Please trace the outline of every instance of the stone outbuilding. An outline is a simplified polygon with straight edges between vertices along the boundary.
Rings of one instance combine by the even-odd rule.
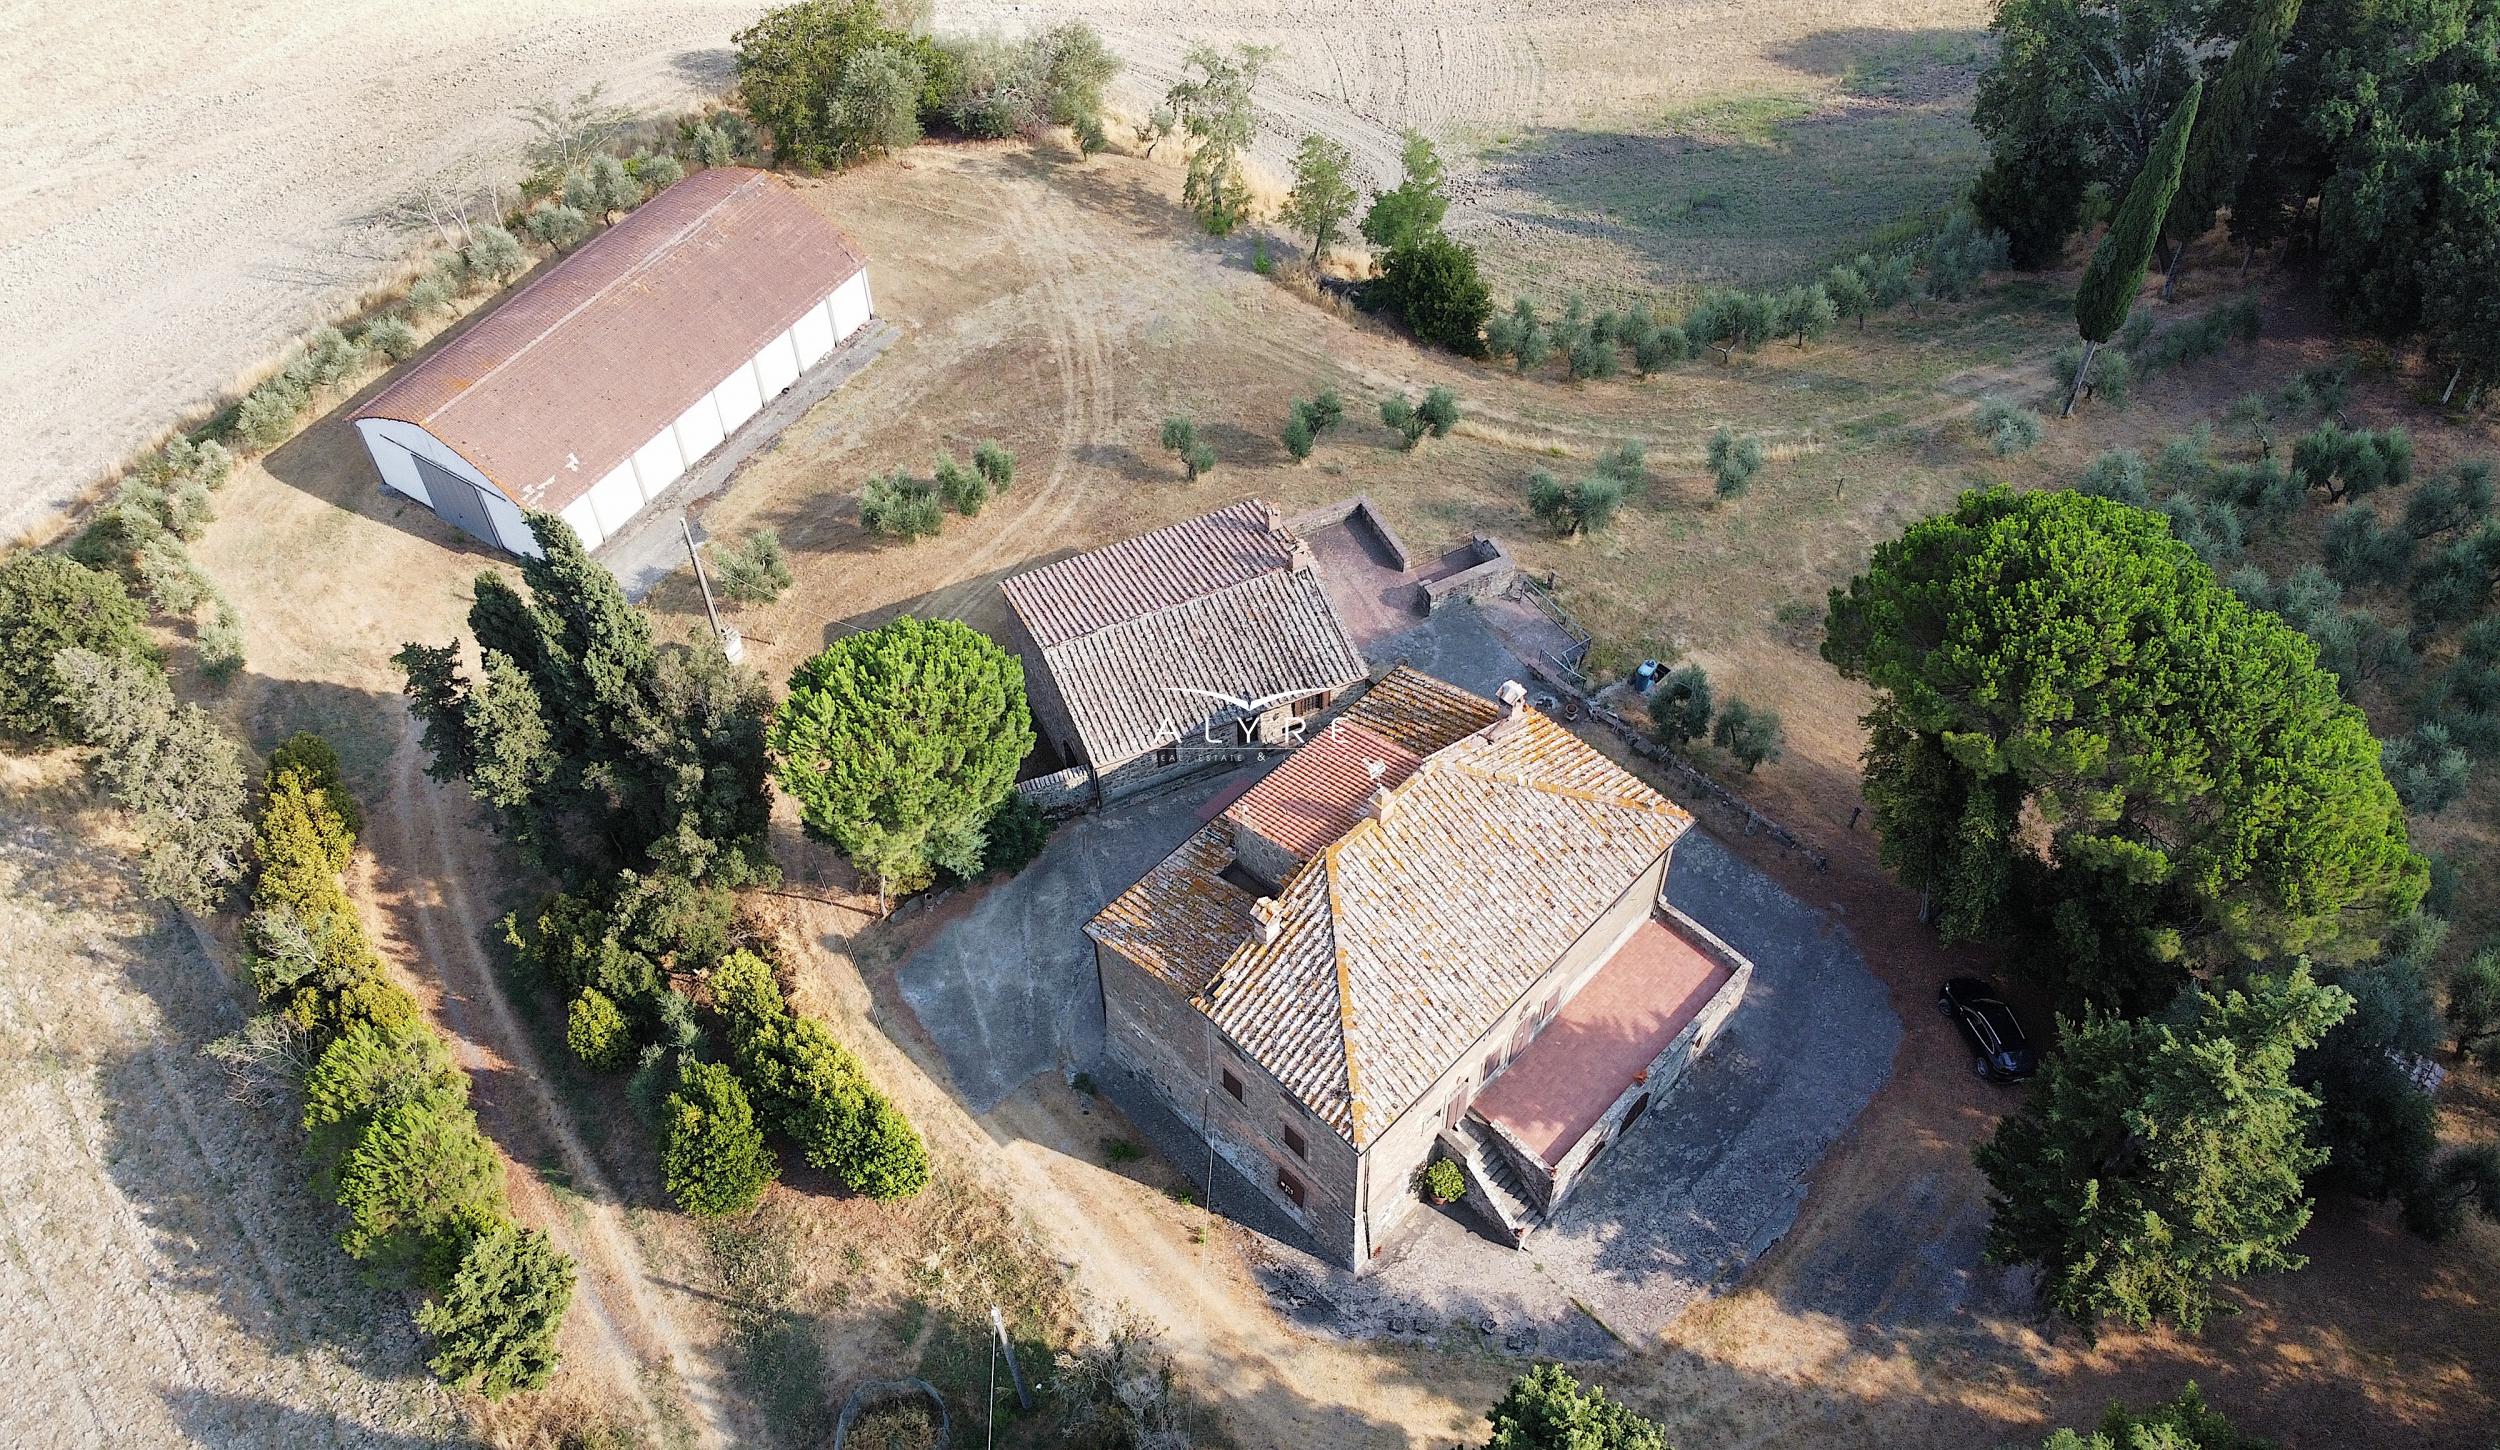
[[[1532,707],[1514,683],[1498,704],[1402,666],[1384,677],[1092,921],[1112,1069],[1132,1074],[1339,1262],[1360,1268],[1417,1202],[1416,1175],[1438,1153],[1462,1165],[1469,1204],[1495,1236],[1516,1245],[1557,1208],[1607,1144],[1657,1103],[1737,1007],[1752,965],[1663,899],[1671,856],[1691,817]]]
[[[1010,642],[1023,658],[1036,731],[1067,764],[1092,802],[1102,804],[1211,768],[1291,748],[1309,720],[1367,673],[1356,645],[1321,584],[1310,549],[1269,505],[1251,500],[1008,577],[1001,584],[1011,614]]]

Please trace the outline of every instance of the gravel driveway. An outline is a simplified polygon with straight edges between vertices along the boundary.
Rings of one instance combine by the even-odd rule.
[[[1090,918],[1172,851],[1199,826],[1201,810],[1224,789],[1240,787],[1245,772],[1236,769],[1069,822],[1059,828],[1041,858],[1019,875],[993,887],[964,915],[944,926],[897,970],[901,993],[946,1060],[961,1098],[974,1114],[985,1114],[1038,1072],[1091,1067],[1102,1054],[1103,1010],[1091,943],[1081,929]]]

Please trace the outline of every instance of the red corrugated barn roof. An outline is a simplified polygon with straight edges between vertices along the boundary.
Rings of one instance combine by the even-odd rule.
[[[355,415],[401,420],[424,427],[526,507],[554,512],[576,499],[865,264],[846,234],[774,176],[744,167],[702,170],[664,191],[539,276],[460,336],[414,366]]]

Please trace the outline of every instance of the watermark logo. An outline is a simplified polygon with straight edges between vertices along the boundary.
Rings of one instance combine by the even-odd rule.
[[[1182,725],[1169,704],[1151,744],[1157,748],[1201,748],[1238,749],[1248,745],[1271,749],[1296,747],[1301,742],[1306,722],[1296,714],[1270,715],[1277,709],[1311,693],[1296,689],[1253,699],[1189,687],[1165,686],[1163,691],[1170,696],[1187,696],[1214,702],[1215,706],[1198,723],[1199,742],[1187,741],[1188,728]],[[1235,739],[1231,732],[1238,726],[1248,725],[1251,739]]]

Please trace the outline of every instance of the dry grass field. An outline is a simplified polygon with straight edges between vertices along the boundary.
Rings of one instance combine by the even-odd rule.
[[[734,614],[773,679],[844,629],[908,610],[994,622],[1001,573],[1253,494],[1296,508],[1363,491],[1421,548],[1483,529],[1550,572],[1609,660],[1684,657],[1787,720],[1787,757],[1733,784],[1832,856],[1826,875],[1769,853],[1761,863],[1848,928],[1890,987],[1907,1032],[1893,1079],[1825,1162],[1795,1228],[1735,1291],[1593,1377],[1665,1422],[1678,1445],[2000,1445],[2198,1380],[2245,1427],[2289,1443],[2487,1447],[2500,1407],[2500,1233],[2429,1249],[2378,1214],[2332,1205],[2308,1236],[2311,1270],[2243,1287],[2243,1313],[2197,1339],[2075,1335],[1964,1302],[1934,1245],[1964,1242],[1983,1199],[1966,1150],[2010,1100],[1976,1082],[1927,1000],[1947,962],[1851,828],[1862,699],[1815,656],[1821,600],[1875,544],[1976,481],[2067,479],[2104,446],[2152,446],[2330,350],[2321,319],[2272,294],[2262,343],[2154,386],[2126,413],[2091,409],[2015,460],[1988,454],[1966,425],[1976,398],[2043,391],[2072,278],[2014,282],[1818,344],[1580,386],[1437,355],[1251,271],[1252,239],[1209,240],[1188,225],[1170,162],[1008,145],[930,148],[801,188],[866,244],[895,348],[784,434],[697,517],[715,539],[776,527],[799,575],[780,603]],[[740,1228],[704,1232],[663,1208],[646,1138],[615,1084],[573,1069],[539,1004],[499,970],[491,922],[541,889],[502,857],[461,794],[425,779],[388,653],[460,633],[469,577],[503,563],[373,481],[339,403],[296,439],[238,471],[196,556],[241,608],[251,664],[209,702],[262,749],[305,727],[335,740],[375,821],[353,883],[383,946],[458,1039],[525,1215],[555,1231],[585,1270],[557,1389],[519,1408],[456,1407],[424,1387],[395,1302],[373,1313],[275,1134],[226,1103],[192,1051],[237,1019],[219,948],[134,905],[61,761],[13,767],[1,797],[0,1031],[8,1035],[10,1252],[0,1266],[0,1344],[38,1392],[0,1413],[0,1441],[433,1444],[469,1424],[502,1444],[555,1445],[563,1428],[601,1420],[665,1444],[820,1444],[849,1385],[912,1369],[977,1400],[975,1314],[996,1299],[1026,1334],[1056,1338],[1129,1305],[1160,1322],[1210,1444],[1444,1447],[1478,1443],[1507,1361],[1301,1336],[1267,1307],[1229,1235],[1168,1198],[1158,1170],[1101,1163],[1102,1110],[1047,1078],[975,1120],[894,987],[893,966],[961,901],[919,902],[878,923],[793,830],[781,845],[790,886],[764,901],[802,968],[801,992],[932,1137],[939,1185],[900,1211],[843,1200],[798,1173]],[[1368,8],[1087,6],[1150,92],[1195,35],[1284,45],[1270,148],[1310,126],[1365,137],[1369,159],[1410,119],[1466,147],[1457,212],[1502,280],[1607,299],[1787,273],[1934,202],[1964,164],[1974,5],[1450,4],[1393,25]],[[1016,491],[934,540],[901,547],[864,536],[851,497],[864,478],[987,438],[1018,452]],[[1530,469],[1570,472],[1626,437],[1649,445],[1650,482],[1611,534],[1564,544],[1531,527],[1522,498]],[[1402,453],[1371,409],[1385,393],[1451,385],[1467,410],[1457,434]],[[2394,375],[2361,377],[2356,420],[2412,419],[2426,468],[2500,443],[2424,421]],[[1714,504],[1700,468],[1704,439],[1723,422],[1762,436],[1773,461],[1745,499]],[[1289,400],[1326,385],[1346,393],[1350,422],[1297,467],[1275,439]],[[2488,783],[2430,835],[2488,868],[2497,802]],[[1154,437],[1168,413],[1192,414],[1222,463],[1190,486]],[[1841,1256],[1897,1245],[1882,1295],[1837,1294]],[[2500,1132],[2491,1085],[2462,1081],[2448,1127],[2460,1136]],[[701,627],[690,578],[652,597],[669,633]],[[1035,7],[942,6],[942,25],[1020,25]],[[2179,307],[2196,309],[2233,285],[2224,268],[2190,275]],[[2313,521],[2272,549],[2314,557]],[[669,24],[735,26],[689,6]]]

